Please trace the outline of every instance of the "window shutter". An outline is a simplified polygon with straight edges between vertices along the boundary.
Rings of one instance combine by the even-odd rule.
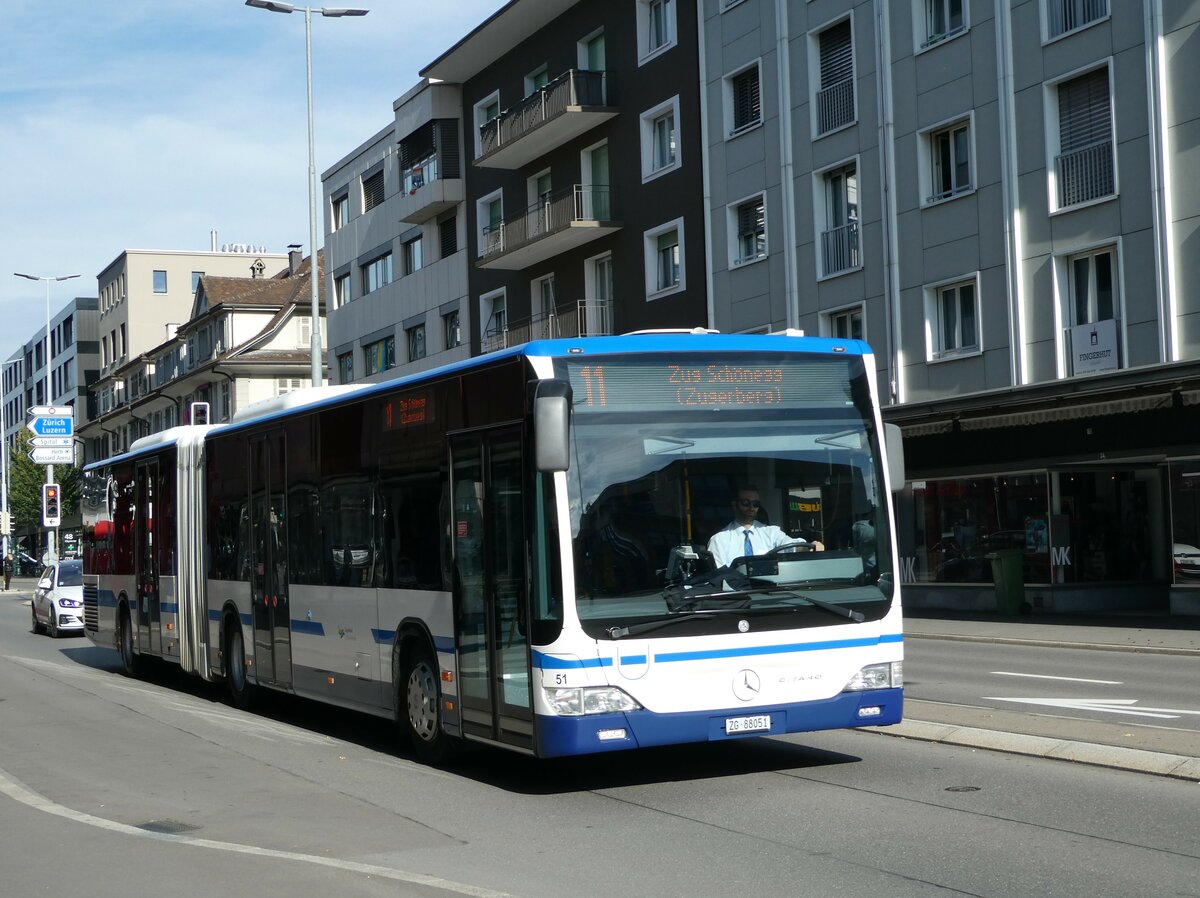
[[[384,201],[384,176],[382,171],[362,180],[363,200],[364,212],[373,209]]]
[[[819,39],[820,47],[820,65],[821,89],[825,89],[853,77],[853,45],[850,21],[847,20],[822,32]]]
[[[456,217],[452,215],[438,223],[439,231],[440,258],[445,259],[457,252],[457,230]]]
[[[738,232],[740,236],[752,236],[761,232],[765,231],[764,210],[763,200],[760,198],[746,203],[738,207]]]
[[[759,77],[758,68],[754,67],[734,77],[732,81],[733,95],[733,107],[734,129],[736,130],[758,122],[761,118],[761,107]]]
[[[1108,74],[1107,69],[1100,69],[1063,84],[1058,87],[1061,153],[1067,153],[1109,140],[1111,135],[1111,117],[1109,105]]]

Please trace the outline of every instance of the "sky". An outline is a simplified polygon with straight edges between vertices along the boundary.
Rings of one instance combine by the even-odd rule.
[[[125,249],[209,251],[213,229],[221,243],[250,243],[282,254],[291,242],[308,246],[307,142],[304,25],[303,12],[284,15],[245,6],[243,0],[2,0],[0,14],[0,167],[7,181],[0,223],[0,356],[4,360],[46,324],[46,286],[14,276],[15,271],[41,276],[81,275],[49,287],[52,316],[77,296],[97,296],[97,275]],[[419,71],[504,4],[502,0],[335,0],[371,10],[365,18],[324,18],[314,13],[312,22],[315,155],[317,176],[393,120],[392,102],[419,81]]]

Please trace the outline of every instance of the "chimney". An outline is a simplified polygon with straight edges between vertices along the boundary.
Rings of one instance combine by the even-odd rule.
[[[288,244],[289,274],[293,277],[300,266],[302,259],[301,244]]]

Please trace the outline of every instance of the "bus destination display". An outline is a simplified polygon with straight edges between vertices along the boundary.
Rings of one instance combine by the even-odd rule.
[[[756,360],[742,364],[723,361],[719,363],[689,362],[657,364],[642,364],[622,362],[569,365],[569,377],[573,392],[573,405],[576,412],[603,411],[720,410],[810,408],[814,405],[843,407],[851,403],[846,384],[847,373],[845,359],[773,364]]]

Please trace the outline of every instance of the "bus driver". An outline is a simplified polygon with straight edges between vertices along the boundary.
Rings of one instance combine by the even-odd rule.
[[[759,490],[756,486],[746,485],[738,489],[736,498],[732,501],[734,520],[723,529],[713,535],[707,546],[718,568],[726,566],[739,557],[764,554],[782,545],[798,543],[805,544],[805,540],[791,537],[779,527],[762,523],[757,518],[761,503]],[[820,551],[825,548],[820,541],[812,541],[813,550]]]

